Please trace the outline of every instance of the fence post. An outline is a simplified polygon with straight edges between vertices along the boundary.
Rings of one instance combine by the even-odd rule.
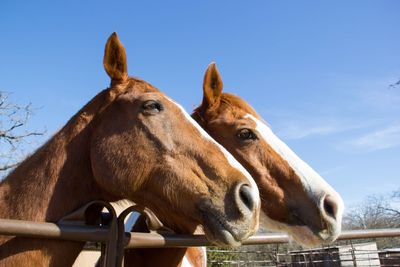
[[[88,217],[92,212],[97,215],[96,211],[100,211],[100,216],[92,219],[95,219],[94,223],[101,223],[109,229],[107,243],[101,245],[101,253],[100,262],[102,267],[114,267],[116,263],[117,239],[118,228],[117,222],[117,218],[115,210],[110,203],[103,201],[91,201],[82,207],[71,213],[63,217],[58,223],[61,225],[86,225]],[[105,207],[109,214],[103,217],[101,212]]]
[[[353,262],[353,266],[357,267],[355,266],[357,266],[357,262],[356,258],[355,251],[352,240],[350,240],[351,249],[351,253]]]
[[[279,245],[277,242],[276,246],[275,255],[275,263],[276,267],[279,267],[279,253],[278,255],[279,251]]]

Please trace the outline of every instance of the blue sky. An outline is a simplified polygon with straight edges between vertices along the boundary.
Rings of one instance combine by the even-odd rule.
[[[47,129],[46,139],[63,125],[76,111],[110,82],[101,65],[105,42],[112,31],[117,31],[127,50],[129,73],[147,80],[180,103],[190,112],[200,101],[202,96],[202,80],[205,69],[211,61],[216,61],[224,82],[224,90],[241,96],[252,104],[280,137],[302,158],[320,173],[342,194],[348,207],[360,201],[367,195],[385,193],[400,187],[400,88],[389,88],[400,76],[399,46],[400,42],[400,2],[394,1],[163,1],[120,1],[117,5],[107,1],[71,1],[61,4],[56,1],[6,1],[0,2],[0,90],[12,92],[12,100],[22,104],[31,102],[37,109],[28,126],[32,129]]]

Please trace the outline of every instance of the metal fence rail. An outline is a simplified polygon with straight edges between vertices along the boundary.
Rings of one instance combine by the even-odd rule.
[[[95,226],[66,225],[50,223],[0,219],[0,235],[6,235],[28,237],[54,239],[80,241],[107,242],[109,235],[109,231],[107,227]],[[204,235],[184,235],[172,234],[150,233],[144,233],[126,232],[124,238],[125,248],[138,248],[165,247],[212,246],[212,244],[206,239]],[[391,237],[400,237],[400,228],[394,228],[392,229],[379,229],[359,230],[345,231],[339,236],[338,240]],[[287,234],[271,233],[266,234],[257,234],[244,241],[242,244],[245,245],[269,244],[276,243],[288,243],[290,239]]]
[[[165,231],[166,229],[153,213],[145,207],[135,205],[126,209],[118,216],[111,204],[101,201],[92,201],[79,209],[66,216],[57,223],[39,222],[4,219],[0,219],[0,235],[63,240],[86,242],[96,242],[101,243],[101,250],[100,267],[122,266],[123,261],[124,249],[131,248],[190,247],[203,246],[213,246],[204,235],[180,235]],[[358,238],[400,237],[400,228],[398,229],[378,229],[364,230],[344,231],[337,240],[344,240]],[[124,220],[133,211],[138,212],[146,216],[148,227],[152,233],[125,232]],[[242,245],[282,244],[290,242],[290,238],[286,234],[274,233],[267,234],[257,234],[244,241]],[[87,226],[88,221],[87,214],[94,210],[103,210],[107,210],[106,213],[98,214]],[[280,264],[277,259],[284,256],[275,253],[274,266],[286,266],[285,263]],[[310,256],[305,256],[304,264],[299,262],[300,265],[289,265],[292,266],[303,266]],[[264,259],[263,263],[259,262],[255,264],[267,265]],[[313,266],[318,266],[319,258]],[[252,264],[251,266],[260,266]]]
[[[355,246],[345,251],[339,250],[340,246],[319,248],[312,251],[296,251],[278,252],[275,250],[261,250],[236,251],[220,249],[210,249],[207,253],[219,253],[225,255],[229,255],[224,259],[213,259],[208,262],[212,266],[261,266],[270,267],[274,266],[289,267],[323,267],[327,266],[331,267],[350,266],[363,266],[367,267],[380,266],[378,267],[400,266],[400,251],[393,253],[389,251],[376,249],[372,250],[366,249],[360,249],[356,247],[359,244],[355,244]]]
[[[363,259],[358,259],[356,265],[352,259],[345,260],[333,259],[321,259],[323,260],[307,259],[305,258],[301,260],[278,261],[274,259],[254,260],[238,259],[240,260],[233,260],[211,261],[210,264],[212,266],[251,266],[259,266],[270,267],[274,266],[287,267],[303,267],[314,266],[312,267],[327,266],[331,267],[340,266],[348,266],[379,267],[399,266],[400,257],[392,258],[391,261],[397,261],[392,264],[389,262],[385,263],[386,258],[373,256]],[[276,255],[280,258],[291,257],[290,253],[286,254],[279,253],[281,254]],[[371,251],[371,254],[375,254],[379,251]],[[228,252],[220,252],[223,253],[230,253]]]
[[[36,238],[58,239],[63,240],[83,241],[102,242],[106,242],[108,239],[109,232],[108,228],[104,227],[74,225],[63,225],[51,223],[38,222],[4,219],[0,219],[0,235],[16,236]]]

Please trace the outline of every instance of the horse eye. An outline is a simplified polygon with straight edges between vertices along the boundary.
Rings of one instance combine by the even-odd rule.
[[[153,100],[149,100],[145,102],[144,102],[142,106],[143,111],[147,113],[152,114],[158,113],[163,110],[163,106],[158,102]]]
[[[251,130],[246,128],[243,128],[238,131],[236,135],[239,140],[244,141],[250,141],[255,140],[257,139],[257,135]]]

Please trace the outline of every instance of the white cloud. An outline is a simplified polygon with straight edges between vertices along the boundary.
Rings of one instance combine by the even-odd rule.
[[[373,83],[365,84],[359,86],[358,96],[363,103],[368,107],[386,111],[399,110],[400,108],[400,87],[394,87],[392,88],[387,85],[391,83],[386,79],[385,81],[381,81]]]
[[[337,131],[337,129],[332,125],[324,125],[308,127],[303,126],[294,124],[288,125],[290,124],[288,124],[278,131],[278,135],[285,139],[301,139],[309,136],[316,135],[324,135],[333,133]]]
[[[341,172],[342,171],[347,167],[343,165],[340,166],[333,167],[330,169],[324,170],[319,172],[319,174],[323,176],[323,177],[329,175],[330,175]]]
[[[379,150],[399,145],[400,141],[398,127],[400,127],[398,123],[400,104],[400,87],[390,88],[389,85],[397,80],[393,77],[363,80],[345,77],[340,77],[332,81],[330,93],[334,92],[331,98],[322,99],[320,102],[316,101],[306,105],[302,106],[297,110],[285,111],[278,108],[264,109],[262,113],[266,114],[269,120],[272,115],[273,120],[271,124],[278,136],[286,140],[297,140],[319,136],[331,136],[335,135],[336,139],[332,145],[341,150],[347,151],[350,149],[358,152]],[[357,133],[359,137],[354,137]]]
[[[366,127],[370,125],[370,123],[356,123],[348,121],[349,122],[342,122],[335,120],[328,120],[316,122],[312,122],[312,119],[308,120],[287,121],[283,124],[278,127],[278,135],[284,139],[289,140],[294,140],[306,138],[312,136],[324,136],[338,133]]]
[[[351,140],[348,144],[350,148],[355,149],[359,151],[373,151],[385,149],[400,146],[400,124],[396,124],[385,128],[373,131],[355,139]]]

